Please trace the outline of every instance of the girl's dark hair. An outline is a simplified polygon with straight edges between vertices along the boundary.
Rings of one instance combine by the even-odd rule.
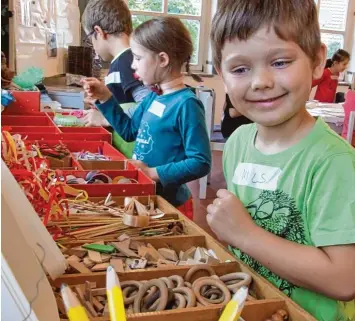
[[[342,49],[338,49],[334,54],[331,59],[327,59],[326,63],[325,68],[330,68],[333,64],[335,62],[341,62],[346,60],[350,60],[350,54],[346,51]]]
[[[147,21],[138,26],[133,32],[132,36],[137,43],[155,53],[165,52],[170,57],[170,66],[173,68],[180,69],[186,63],[186,72],[196,80],[201,82],[201,78],[196,75],[191,74],[190,69],[190,62],[193,51],[193,43],[189,32],[180,19],[173,17],[162,17],[156,18]],[[196,79],[197,76],[199,80]]]

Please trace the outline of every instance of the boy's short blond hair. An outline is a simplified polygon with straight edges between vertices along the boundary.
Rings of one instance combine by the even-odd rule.
[[[85,32],[89,33],[94,30],[94,26],[98,26],[102,28],[102,30],[110,34],[118,35],[122,33],[129,35],[131,34],[133,29],[132,24],[131,14],[124,0],[90,0],[86,7],[82,16],[82,22]]]
[[[317,54],[321,46],[320,33],[317,9],[314,0],[222,0],[222,1],[213,19],[211,37],[214,65],[219,70],[222,60],[222,50],[226,41],[231,41],[235,39],[246,40],[261,28],[265,26],[274,28],[275,32],[281,39],[297,43],[300,47],[315,64],[317,61]],[[268,48],[259,48],[262,50]]]

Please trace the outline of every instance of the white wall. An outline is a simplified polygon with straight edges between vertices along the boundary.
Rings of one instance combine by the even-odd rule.
[[[15,32],[16,60],[16,68],[17,72],[21,72],[32,66],[38,67],[43,69],[46,77],[64,73],[66,68],[66,61],[67,49],[69,45],[80,45],[80,17],[78,4],[78,0],[13,0],[14,10],[14,18],[13,20]],[[47,43],[46,36],[49,31],[57,34],[57,57],[47,57]]]

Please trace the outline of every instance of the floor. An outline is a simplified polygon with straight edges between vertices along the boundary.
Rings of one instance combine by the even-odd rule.
[[[216,196],[217,191],[222,188],[226,188],[226,184],[224,179],[222,165],[222,152],[218,151],[214,151],[212,156],[213,158],[211,175],[210,182],[207,189],[207,198],[203,200],[199,200],[199,185],[198,181],[194,181],[188,184],[193,196],[194,206],[194,222],[210,234],[215,237],[215,236],[209,227],[206,220],[207,206],[212,203]]]

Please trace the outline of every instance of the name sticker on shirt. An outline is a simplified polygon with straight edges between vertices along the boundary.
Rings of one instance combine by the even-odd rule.
[[[107,86],[108,84],[117,83],[121,83],[120,72],[113,72],[111,73],[107,76],[105,78],[105,85]]]
[[[235,170],[232,182],[237,185],[253,187],[258,189],[274,191],[277,189],[277,184],[282,172],[281,168],[249,163],[239,163]]]
[[[166,107],[167,106],[157,101],[153,101],[153,102],[148,110],[150,112],[161,118],[163,114]]]

